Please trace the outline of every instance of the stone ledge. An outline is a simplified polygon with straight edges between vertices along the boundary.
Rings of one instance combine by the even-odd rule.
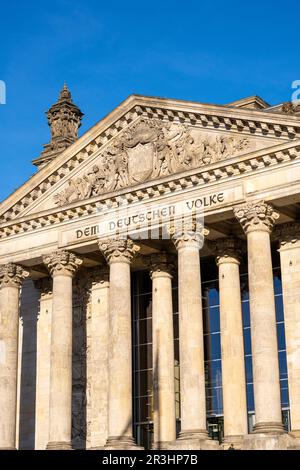
[[[291,448],[295,444],[295,440],[290,435],[286,433],[278,435],[279,434],[262,434],[257,433],[255,434],[251,434],[244,436],[241,448],[241,450],[287,450]]]

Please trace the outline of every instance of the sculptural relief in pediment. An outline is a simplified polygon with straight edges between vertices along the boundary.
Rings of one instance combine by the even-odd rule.
[[[56,194],[56,204],[63,205],[78,200],[82,200],[108,192],[131,186],[172,174],[206,165],[238,155],[254,149],[255,143],[247,137],[234,134],[208,133],[200,132],[193,128],[184,125],[168,123],[152,119],[142,119],[114,140],[113,144],[106,148],[91,168],[84,174],[69,180],[66,188]]]

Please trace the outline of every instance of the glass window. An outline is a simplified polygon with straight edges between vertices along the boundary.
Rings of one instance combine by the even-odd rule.
[[[250,310],[249,301],[243,301],[242,303],[242,307],[243,325],[245,327],[250,327]]]
[[[252,383],[248,383],[246,387],[247,387],[247,406],[248,412],[254,411],[254,396],[253,385]]]
[[[283,408],[285,407],[289,407],[289,398],[288,383],[287,379],[280,381],[281,395],[281,404]]]
[[[212,282],[214,283],[207,283],[203,285],[202,286],[202,293],[203,307],[206,308],[216,306],[220,305],[219,304],[219,291],[218,291],[216,282]]]
[[[221,357],[220,333],[217,333],[209,335],[204,335],[204,344],[205,356],[205,360],[209,360],[220,359]]]
[[[135,384],[135,389],[134,394],[136,397],[148,395],[152,393],[152,370],[147,371],[143,370],[145,371],[139,371],[135,372],[134,376]]]
[[[276,295],[275,298],[276,319],[277,322],[281,322],[284,321],[284,317],[283,302],[282,295]]]
[[[286,349],[285,336],[285,331],[284,324],[282,321],[281,323],[277,323],[277,333],[278,349],[279,351],[284,350]]]
[[[179,337],[179,316],[178,314],[174,314],[173,317],[173,325],[174,339],[178,339]]]
[[[135,320],[137,320],[145,318],[151,318],[152,314],[152,295],[151,293],[149,294],[144,294],[140,296],[135,296],[133,300],[134,307],[135,313]]]
[[[212,307],[203,309],[204,330],[205,334],[211,333],[220,332],[220,317],[219,306],[215,306],[217,307]]]
[[[251,356],[246,356],[245,359],[246,378],[246,382],[248,383],[253,382],[253,378],[252,363],[252,356],[250,355]]]
[[[280,378],[282,379],[286,379],[288,378],[287,365],[286,351],[280,351],[278,355],[279,359]]]
[[[138,340],[139,344],[153,343],[152,342],[152,320],[153,319],[149,318],[148,319],[144,319],[140,320],[138,331],[138,336],[139,336]]]
[[[244,351],[245,355],[251,355],[251,332],[250,328],[244,328],[243,333],[244,331]]]

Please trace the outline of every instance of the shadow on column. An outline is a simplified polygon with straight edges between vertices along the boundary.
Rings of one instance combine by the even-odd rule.
[[[36,408],[36,382],[37,360],[37,325],[39,310],[39,291],[35,289],[32,280],[24,281],[21,295],[20,316],[20,320],[23,326],[21,330],[22,338],[19,338],[19,343],[22,339],[21,361],[20,366],[21,370],[20,377],[20,396],[19,419],[19,443],[18,448],[21,450],[29,450],[35,448],[35,430]]]
[[[73,284],[73,339],[72,362],[72,445],[74,449],[85,449],[87,438],[87,347],[87,330],[86,325],[88,310],[89,290],[91,286],[87,273],[81,272],[80,277],[75,277]]]
[[[154,420],[154,428],[156,425],[156,429],[154,429],[154,438],[157,437],[157,442],[154,441],[155,449],[160,450],[161,448],[161,441],[160,418],[160,413],[159,390],[159,358],[158,354],[159,348],[159,331],[156,331],[156,335],[157,345],[155,356],[153,374],[153,392],[154,398],[153,402],[154,408],[154,417],[156,414],[156,420]]]

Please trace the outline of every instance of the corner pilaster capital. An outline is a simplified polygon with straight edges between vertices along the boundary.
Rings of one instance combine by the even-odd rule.
[[[109,267],[106,265],[100,265],[102,266],[97,266],[91,269],[90,271],[90,275],[92,284],[99,284],[104,287],[108,285],[109,283]]]
[[[80,266],[82,265],[83,261],[73,253],[65,250],[57,250],[51,254],[44,256],[43,261],[50,273],[52,277],[59,274],[65,275],[73,277]]]
[[[174,272],[175,266],[175,256],[171,254],[165,252],[156,253],[152,254],[148,257],[147,257],[146,261],[150,269],[150,275],[151,279],[158,277],[172,277]]]
[[[22,284],[23,280],[29,276],[29,272],[25,270],[22,266],[13,263],[9,263],[4,265],[0,265],[0,289],[7,287],[15,287],[20,288]]]
[[[240,264],[241,259],[244,248],[244,244],[241,240],[234,237],[229,237],[225,238],[221,238],[213,241],[209,241],[208,247],[212,254],[215,256],[217,265],[224,263],[235,263]]]
[[[195,247],[200,250],[203,246],[205,237],[209,235],[209,230],[195,220],[193,218],[192,220],[184,222],[178,226],[171,227],[169,231],[173,242],[177,250],[187,247]]]
[[[53,285],[51,277],[45,277],[47,278],[42,278],[35,280],[34,281],[34,287],[40,291],[41,299],[45,299],[51,297],[53,289]]]
[[[122,263],[126,263],[130,264],[132,260],[140,250],[140,246],[136,244],[129,238],[125,239],[119,239],[110,239],[100,240],[98,245],[100,250],[109,264],[118,262]]]
[[[279,213],[275,211],[272,205],[263,201],[257,201],[255,202],[249,202],[238,206],[234,208],[234,215],[241,225],[243,229],[246,234],[253,231],[265,231],[271,233],[276,220],[279,218]]]
[[[300,222],[287,222],[289,223],[282,224],[277,226],[272,235],[272,238],[279,241],[280,249],[290,249],[295,247],[300,247]]]

